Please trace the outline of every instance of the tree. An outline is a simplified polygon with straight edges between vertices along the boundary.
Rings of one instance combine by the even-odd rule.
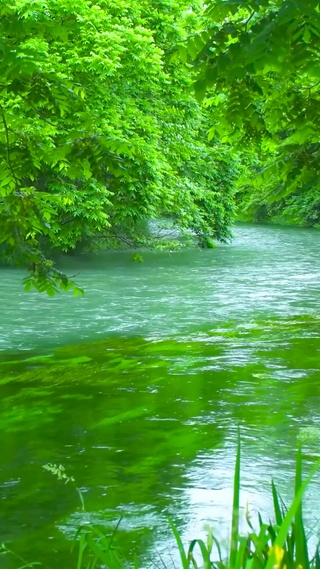
[[[251,183],[264,188],[264,198],[268,201],[280,200],[289,195],[312,190],[320,203],[319,193],[320,175],[318,166],[320,157],[319,133],[320,125],[320,71],[319,67],[320,45],[320,3],[314,0],[208,0],[206,9],[204,30],[190,39],[188,48],[194,59],[197,80],[195,84],[196,92],[199,98],[206,96],[205,103],[212,111],[210,138],[216,137],[230,144],[237,150],[244,148],[254,154],[255,176],[251,175]]]
[[[222,149],[205,142],[204,118],[190,91],[190,79],[186,65],[168,62],[164,52],[173,39],[181,41],[192,29],[196,15],[185,6],[165,1],[150,10],[150,3],[102,0],[80,0],[76,3],[65,0],[3,0],[0,7],[0,229],[1,255],[28,265],[31,272],[25,284],[53,294],[58,287],[69,288],[74,285],[55,268],[50,256],[54,250],[68,252],[83,243],[102,237],[118,243],[124,238],[139,243],[138,227],[150,219],[169,216],[183,229],[193,229],[201,241],[228,238],[232,207],[232,181],[235,171],[229,155]]]

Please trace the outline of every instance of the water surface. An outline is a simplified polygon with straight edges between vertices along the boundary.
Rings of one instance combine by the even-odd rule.
[[[165,516],[170,513],[187,539],[203,535],[203,522],[210,522],[221,536],[227,535],[230,510],[237,427],[241,427],[243,451],[242,468],[243,507],[248,499],[253,517],[258,509],[271,515],[270,480],[273,476],[286,499],[290,499],[297,439],[304,439],[306,470],[319,454],[320,433],[319,320],[320,233],[310,230],[240,226],[233,244],[208,251],[191,250],[174,253],[145,252],[143,263],[133,263],[128,253],[110,253],[95,257],[66,259],[61,264],[86,290],[84,298],[61,295],[51,298],[23,291],[19,270],[2,269],[0,283],[0,390],[1,461],[0,466],[0,540],[7,543],[28,561],[39,560],[52,568],[61,557],[67,567],[69,543],[77,524],[94,521],[109,528],[123,515],[119,539],[126,552],[147,550],[150,559],[168,555],[171,541]],[[319,478],[310,489],[313,505],[305,510],[309,526],[318,528]],[[63,465],[76,482],[65,485],[44,468],[47,463]],[[22,565],[9,556],[1,556],[0,565],[11,569]],[[81,489],[87,511],[82,511],[76,486]]]

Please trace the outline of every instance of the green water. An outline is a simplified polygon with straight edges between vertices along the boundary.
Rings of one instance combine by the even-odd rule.
[[[187,251],[176,253],[145,253],[144,263],[133,263],[127,253],[107,254],[97,258],[67,259],[61,263],[87,291],[83,299],[65,295],[49,298],[22,291],[20,271],[5,269],[0,270],[0,390],[1,461],[0,466],[0,539],[29,561],[41,560],[48,567],[71,567],[70,542],[79,523],[98,522],[110,529],[123,515],[118,538],[128,557],[134,549],[152,559],[169,556],[172,543],[165,515],[172,515],[186,539],[203,535],[203,524],[208,521],[222,537],[228,533],[237,426],[241,427],[243,446],[242,505],[248,501],[253,515],[258,509],[271,513],[269,482],[273,475],[285,499],[290,499],[297,439],[303,439],[306,468],[320,453],[320,331],[320,234],[316,231],[245,226],[237,228],[235,242],[212,251]],[[320,481],[319,476],[308,491],[311,499],[305,513],[310,528],[319,535]],[[64,484],[43,468],[46,463],[63,464],[67,473],[75,478],[75,484]],[[8,555],[0,555],[0,566],[10,569],[22,564]],[[80,489],[86,506],[83,512],[75,485]]]

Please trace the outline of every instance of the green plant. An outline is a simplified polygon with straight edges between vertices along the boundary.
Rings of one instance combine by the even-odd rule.
[[[302,499],[305,491],[314,475],[320,468],[320,460],[315,464],[307,478],[302,481],[302,456],[301,447],[298,448],[296,460],[294,498],[290,508],[286,508],[276,488],[274,481],[271,482],[274,513],[274,521],[264,522],[260,513],[258,515],[258,527],[254,528],[247,509],[246,514],[248,529],[247,535],[242,535],[239,528],[241,448],[239,435],[238,440],[234,478],[231,532],[227,554],[222,553],[226,548],[214,534],[213,529],[207,526],[207,540],[193,539],[186,550],[184,546],[182,536],[170,517],[169,524],[176,542],[182,569],[320,569],[319,544],[313,555],[309,552],[302,512]],[[88,525],[81,526],[76,533],[72,548],[76,555],[76,569],[96,569],[102,567],[109,569],[123,569],[128,565],[116,549],[114,540],[121,521],[121,517],[109,535],[104,528]],[[44,468],[66,483],[74,481],[72,477],[67,476],[63,467],[49,464]],[[0,553],[16,555],[2,543]],[[138,569],[138,561],[136,556],[133,563],[134,569]],[[30,567],[37,564],[25,562],[24,567]],[[213,559],[213,551],[216,551],[217,559]],[[80,494],[82,507],[84,507],[83,501]]]
[[[263,186],[269,185],[269,194],[276,200],[298,190],[311,187],[318,192],[320,180],[317,166],[319,158],[319,70],[317,64],[320,52],[320,5],[318,0],[301,1],[283,0],[209,0],[205,4],[206,21],[203,31],[191,37],[186,49],[194,60],[197,77],[195,88],[199,99],[207,94],[206,105],[212,109],[212,127],[208,136],[216,136],[235,146],[254,149],[254,154],[263,157],[258,185]]]
[[[113,546],[113,541],[121,521],[121,517],[110,536],[105,534],[105,532],[96,527],[88,526],[80,527],[75,537],[74,547],[78,547],[77,563],[76,568],[79,569],[94,569],[101,566],[111,569],[123,569],[124,563],[121,557]]]
[[[81,294],[80,289],[54,267],[54,253],[69,252],[101,243],[105,246],[143,246],[149,237],[145,227],[149,219],[171,218],[181,231],[191,229],[202,244],[207,239],[228,240],[233,207],[232,186],[236,173],[230,153],[221,146],[208,143],[206,135],[206,116],[190,91],[191,80],[189,67],[168,61],[166,53],[172,44],[185,38],[191,30],[197,29],[201,2],[195,2],[191,14],[189,2],[165,2],[155,7],[144,1],[78,0],[77,5],[67,0],[0,0],[0,257],[25,266],[30,270],[24,285],[52,295],[60,288]]]
[[[308,550],[305,528],[302,513],[302,497],[313,476],[320,469],[320,462],[317,462],[304,482],[302,480],[302,452],[299,446],[296,459],[295,490],[294,499],[289,509],[285,508],[273,481],[271,482],[275,521],[264,523],[261,514],[258,514],[258,529],[254,528],[247,511],[246,515],[249,531],[247,535],[241,535],[239,528],[240,494],[240,436],[238,440],[233,492],[233,503],[230,541],[226,558],[222,554],[222,547],[211,528],[207,528],[207,543],[200,539],[192,540],[187,550],[185,551],[180,534],[173,522],[169,520],[178,548],[182,569],[198,569],[199,563],[196,559],[194,552],[196,545],[200,551],[201,566],[205,569],[277,569],[281,567],[289,569],[295,569],[299,568],[308,569],[312,568],[319,569],[320,565],[318,546],[312,557]],[[213,545],[215,546],[218,554],[218,560],[212,560]]]

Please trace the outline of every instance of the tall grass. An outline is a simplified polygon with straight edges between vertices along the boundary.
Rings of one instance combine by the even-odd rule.
[[[240,494],[240,436],[238,442],[234,477],[231,531],[228,553],[223,559],[220,545],[212,530],[208,530],[206,543],[202,540],[193,540],[185,552],[183,548],[181,537],[171,520],[170,524],[176,540],[181,560],[182,569],[196,569],[200,567],[218,569],[320,569],[319,543],[313,555],[309,552],[302,512],[302,497],[313,476],[320,469],[320,461],[315,465],[304,482],[302,480],[302,457],[301,448],[298,449],[296,460],[295,485],[294,498],[290,508],[286,508],[272,480],[271,486],[274,512],[274,521],[263,522],[262,514],[258,514],[258,529],[255,530],[247,513],[246,517],[248,528],[246,535],[241,535],[239,528]],[[213,546],[215,546],[217,559],[212,559]],[[197,561],[193,552],[198,544],[198,556]]]
[[[260,512],[257,517],[258,526],[255,530],[247,511],[246,518],[248,529],[244,536],[239,530],[241,452],[240,435],[238,439],[234,477],[232,515],[230,539],[228,547],[222,546],[212,529],[208,529],[206,540],[193,539],[185,549],[181,535],[173,521],[169,518],[169,524],[176,542],[178,557],[183,569],[320,569],[319,543],[314,552],[310,553],[307,541],[302,509],[302,501],[303,495],[313,476],[320,468],[320,460],[312,469],[305,481],[302,480],[302,457],[301,448],[298,449],[296,460],[294,498],[290,507],[286,509],[273,480],[271,484],[274,515],[274,521],[264,521]],[[106,535],[104,530],[88,525],[79,528],[75,537],[73,548],[76,553],[75,569],[125,569],[128,565],[114,547],[114,538],[121,520],[120,520],[111,535]],[[60,479],[70,480],[58,466]],[[57,467],[50,465],[46,468],[56,475]],[[139,569],[136,557],[133,564],[134,569]],[[23,567],[30,567],[36,563],[25,563]],[[162,568],[166,569],[165,561]],[[228,554],[222,554],[227,549]],[[1,545],[4,553],[5,546]]]

